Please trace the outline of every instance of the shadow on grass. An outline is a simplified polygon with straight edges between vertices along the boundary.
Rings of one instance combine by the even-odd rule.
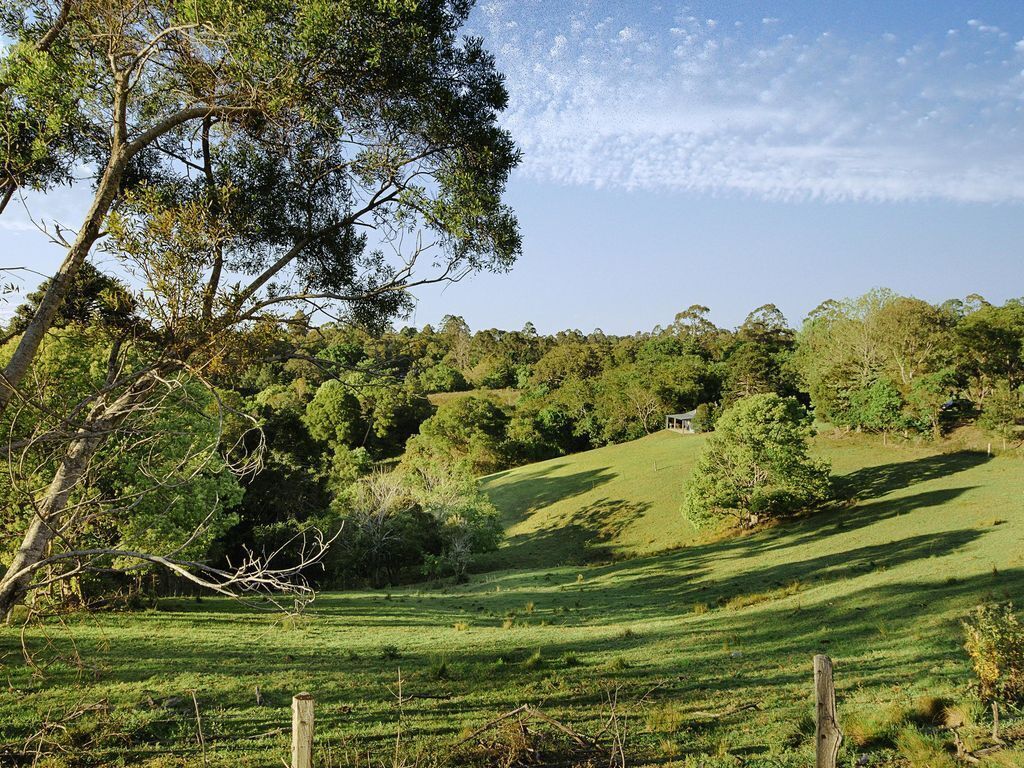
[[[799,547],[822,537],[866,528],[889,519],[927,509],[938,509],[954,501],[978,486],[965,486],[954,488],[945,488],[911,494],[892,499],[885,499],[859,503],[852,507],[834,507],[819,511],[802,518],[782,521],[774,527],[743,538],[728,540],[723,543],[726,547],[735,546],[743,548],[748,556],[772,550]]]
[[[545,639],[524,641],[515,631],[467,638],[464,646],[448,657],[449,675],[440,681],[433,675],[439,652],[420,644],[390,659],[365,647],[356,655],[284,634],[255,645],[253,636],[235,633],[220,637],[193,632],[190,642],[174,642],[174,633],[116,640],[109,652],[105,682],[117,686],[177,679],[182,670],[215,675],[219,691],[206,703],[239,716],[220,722],[216,713],[207,714],[221,746],[287,720],[287,704],[299,685],[317,695],[318,729],[365,733],[366,746],[388,743],[380,723],[394,696],[388,689],[401,667],[409,702],[405,708],[410,736],[453,739],[466,721],[481,723],[528,700],[542,703],[544,710],[569,719],[598,717],[608,689],[622,690],[622,701],[658,686],[651,702],[668,701],[682,713],[716,708],[714,702],[762,701],[775,722],[795,722],[809,703],[812,654],[827,651],[836,661],[839,705],[869,689],[885,695],[927,686],[961,690],[969,675],[958,617],[981,598],[1000,599],[1024,589],[1024,569],[960,579],[907,580],[847,590],[840,601],[778,601],[739,611],[717,610],[639,629],[628,635],[610,627],[568,637],[554,625]],[[696,718],[689,730],[706,734],[710,744],[762,714],[748,711],[712,723]],[[675,607],[646,583],[620,587],[636,602],[669,619]],[[348,623],[364,618],[352,597],[329,596],[319,619]],[[598,606],[609,622],[626,627],[639,614],[625,601],[614,601]],[[794,565],[797,572],[815,568],[835,579],[848,577],[832,563],[822,559]],[[901,542],[909,558],[926,556],[929,550],[923,541]],[[260,683],[266,705],[252,708],[251,685]],[[51,677],[46,685],[76,685],[70,672]],[[425,624],[444,621],[445,617],[425,609],[418,616]],[[15,651],[16,639],[0,635],[0,649]],[[856,560],[867,563],[880,556],[866,547]],[[9,732],[9,738],[30,732],[28,722]],[[468,601],[508,599],[485,595],[464,595]],[[222,687],[226,678],[242,680],[236,690]],[[938,548],[956,546],[957,536],[947,536]],[[159,615],[137,616],[138,623],[161,620]],[[531,665],[527,662],[538,650],[543,662]],[[188,616],[175,617],[186,630]],[[422,693],[438,698],[416,701]],[[700,752],[703,741],[687,747]]]
[[[508,537],[499,551],[477,558],[472,571],[479,573],[507,568],[513,562],[516,568],[577,565],[607,561],[615,554],[610,544],[617,536],[650,509],[650,502],[631,502],[620,499],[602,498],[580,508],[568,520],[560,519],[553,520],[545,528]]]
[[[511,526],[523,520],[536,510],[595,489],[617,477],[617,473],[606,467],[587,470],[566,475],[552,476],[552,472],[567,466],[563,463],[547,465],[534,471],[518,473],[513,481],[501,483],[507,472],[489,477],[485,484],[485,489],[503,513],[503,524]]]
[[[853,499],[875,499],[896,490],[972,469],[988,462],[992,457],[977,451],[959,451],[951,453],[935,455],[914,460],[861,468],[836,478],[836,486],[843,497]]]
[[[800,546],[823,535],[853,530],[921,509],[940,508],[975,486],[925,491],[892,499],[883,498],[892,492],[973,469],[991,459],[982,452],[962,451],[860,469],[835,479],[840,497],[860,502],[854,506],[829,508],[803,518],[785,521],[776,528],[727,542],[721,550],[712,545],[713,551],[729,551],[739,548],[746,557],[770,550]],[[573,510],[560,518],[550,520],[548,527],[511,536],[499,552],[479,558],[472,570],[477,573],[514,568],[593,564],[616,556],[611,542],[649,509],[651,505],[606,497]],[[517,474],[515,481],[489,488],[489,494],[503,512],[504,522],[510,528],[541,508],[591,491],[617,476],[607,467],[552,478],[551,473],[568,466],[559,462],[528,473]],[[500,480],[504,473],[490,480]]]

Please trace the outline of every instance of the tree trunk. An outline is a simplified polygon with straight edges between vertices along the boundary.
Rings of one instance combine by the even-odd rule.
[[[127,159],[123,151],[117,151],[109,160],[84,223],[57,273],[51,280],[36,312],[22,336],[14,353],[0,377],[0,415],[4,412],[19,385],[28,371],[43,339],[55,320],[58,311],[73,281],[100,234],[102,224],[116,196],[126,165]]]
[[[69,448],[34,515],[29,525],[22,542],[4,578],[0,580],[0,618],[7,619],[14,606],[24,598],[35,572],[34,570],[24,571],[38,563],[45,557],[71,493],[84,476],[90,460],[99,444],[99,437],[92,436],[76,439]]]
[[[0,580],[0,620],[7,621],[14,606],[23,600],[28,591],[36,571],[35,566],[46,557],[50,544],[59,528],[71,494],[84,478],[91,460],[112,430],[126,417],[130,410],[148,391],[148,380],[138,382],[114,402],[98,404],[85,424],[79,430],[67,449],[29,524],[21,544],[4,576]]]

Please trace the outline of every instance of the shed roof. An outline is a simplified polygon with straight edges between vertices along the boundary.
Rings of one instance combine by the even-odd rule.
[[[674,414],[668,414],[668,418],[687,419],[691,419],[695,418],[696,414],[696,410],[692,410],[684,413]]]

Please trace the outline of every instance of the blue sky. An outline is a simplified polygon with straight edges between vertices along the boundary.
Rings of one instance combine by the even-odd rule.
[[[995,302],[1024,294],[1024,3],[927,1],[642,3],[539,0],[480,0],[467,31],[483,36],[506,74],[512,102],[504,120],[525,153],[509,187],[509,202],[518,210],[524,234],[524,256],[510,275],[481,276],[447,288],[421,291],[415,323],[437,322],[446,313],[462,314],[473,327],[520,327],[529,320],[544,332],[569,327],[626,333],[670,322],[675,313],[693,303],[707,304],[720,325],[737,325],[752,307],[773,300],[794,323],[825,298],[855,295],[880,284],[933,301],[978,291]],[[0,225],[0,251],[21,254],[46,269],[59,255],[23,220],[6,213]],[[45,216],[73,215],[75,196],[58,195],[43,206]]]

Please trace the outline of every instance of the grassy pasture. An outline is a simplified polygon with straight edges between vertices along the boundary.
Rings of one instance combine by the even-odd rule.
[[[513,405],[518,401],[520,394],[518,390],[510,388],[502,389],[478,389],[454,392],[434,393],[427,395],[429,402],[435,407],[468,397],[491,397],[505,405]]]
[[[616,691],[626,719],[631,764],[807,766],[814,746],[810,728],[811,655],[824,650],[835,658],[840,714],[850,736],[842,758],[847,766],[862,751],[877,765],[894,753],[904,721],[932,717],[936,702],[963,700],[969,675],[957,622],[980,599],[1018,597],[1024,588],[1024,463],[1017,457],[880,445],[875,439],[818,437],[815,450],[831,459],[857,503],[750,535],[720,539],[691,530],[678,515],[679,486],[703,438],[662,435],[494,475],[484,480],[510,526],[507,546],[467,585],[322,595],[308,616],[286,621],[221,600],[163,601],[156,610],[71,619],[66,629],[55,626],[26,636],[41,661],[76,644],[84,666],[60,660],[38,674],[22,663],[18,632],[0,631],[5,688],[0,693],[0,743],[31,740],[43,721],[65,721],[70,742],[81,746],[51,764],[201,765],[192,691],[200,709],[209,766],[278,766],[286,755],[290,696],[305,689],[317,695],[317,734],[324,764],[392,763],[399,713],[394,694],[401,673],[403,750],[443,762],[460,733],[526,701],[585,730],[597,731],[607,715],[608,693]],[[104,708],[70,719],[66,713],[101,702]],[[712,716],[740,705],[758,706],[721,717]]]

